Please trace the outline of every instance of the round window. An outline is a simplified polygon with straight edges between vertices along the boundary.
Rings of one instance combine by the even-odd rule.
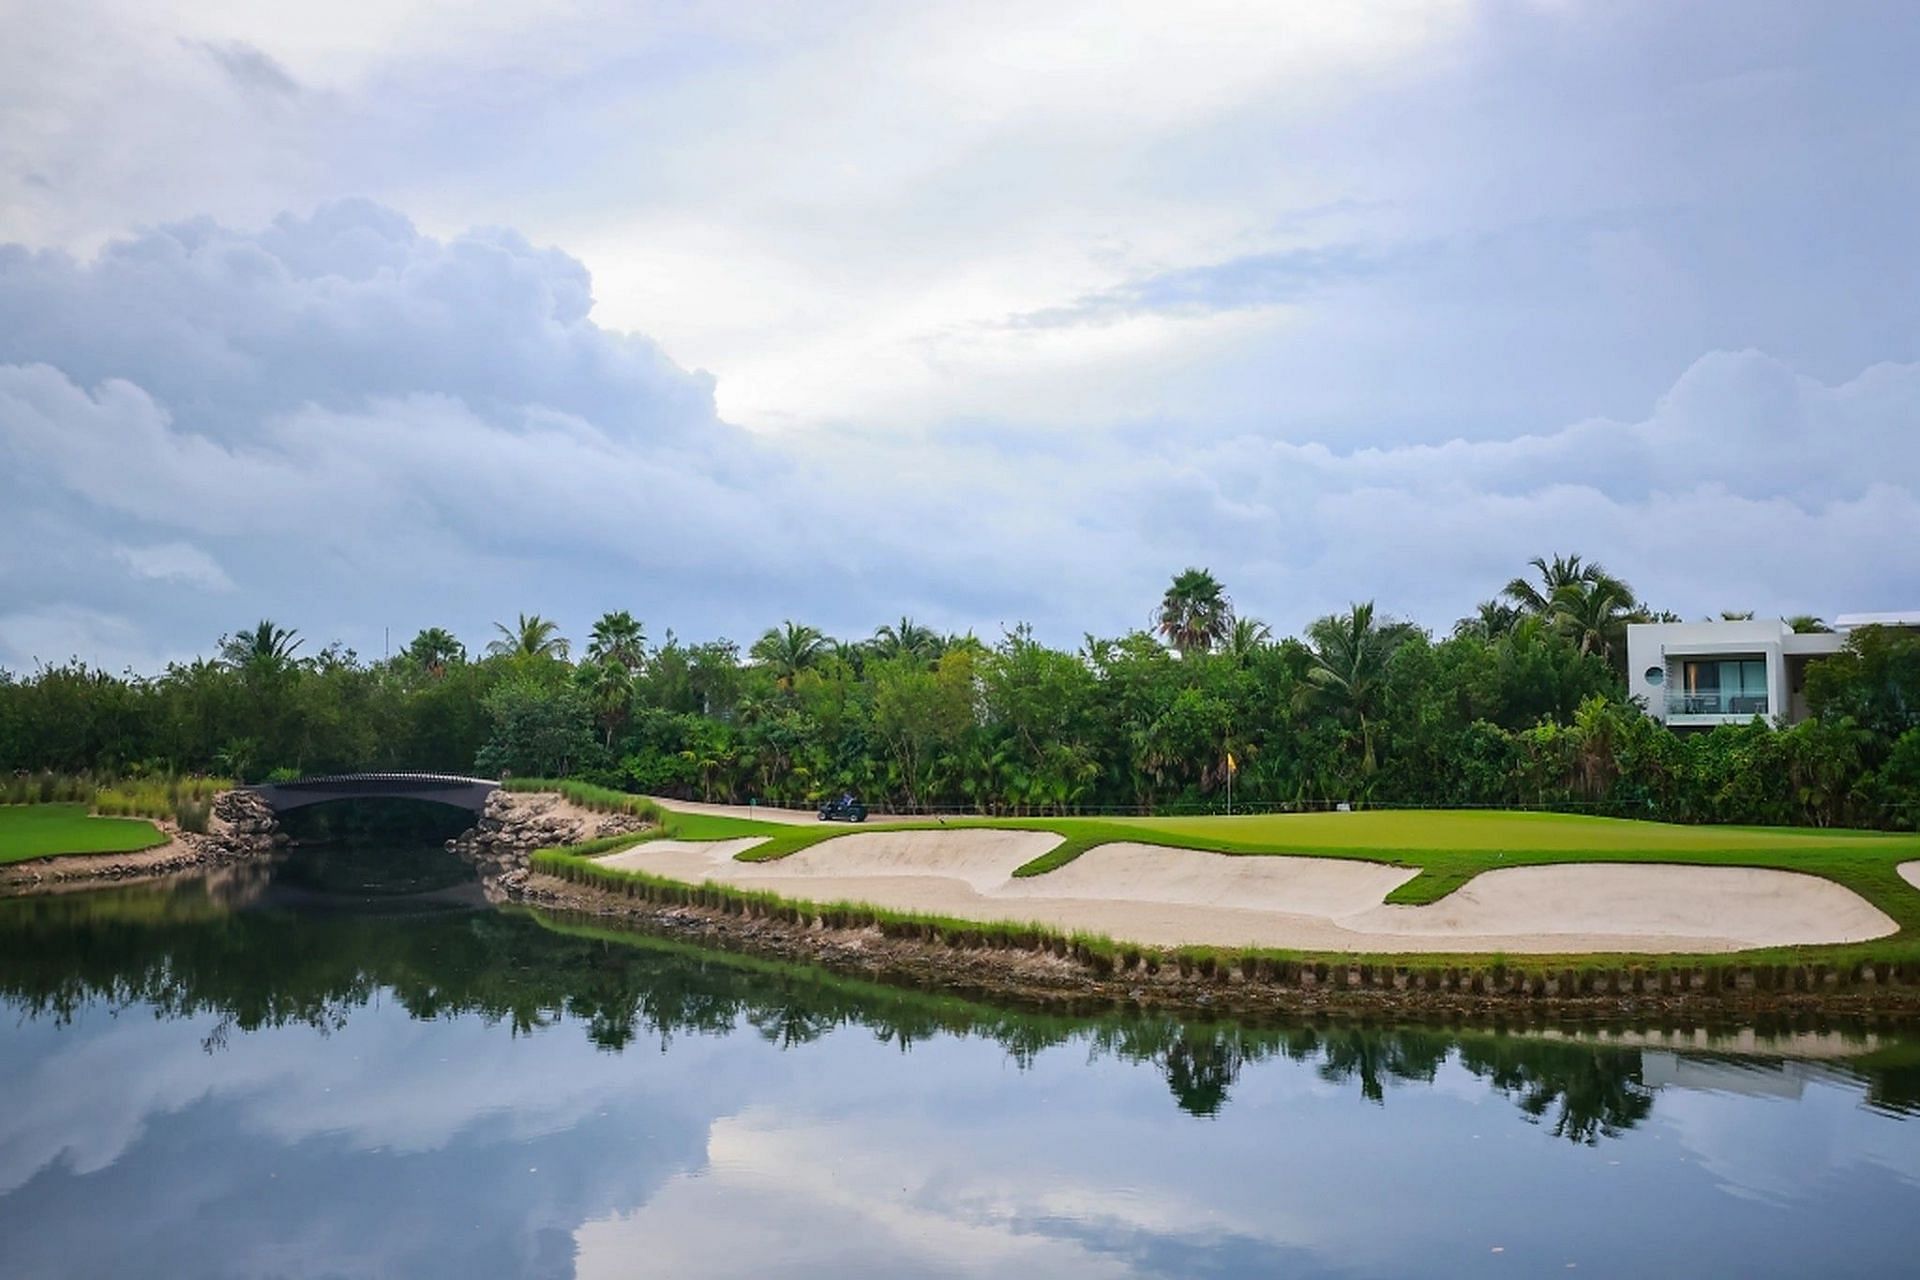
[[[1644,677],[1647,684],[1657,687],[1663,684],[1665,673],[1663,667],[1649,667],[1644,673]]]

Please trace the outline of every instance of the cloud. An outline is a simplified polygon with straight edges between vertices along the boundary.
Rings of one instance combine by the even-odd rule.
[[[207,54],[243,91],[274,97],[290,97],[300,93],[300,85],[282,65],[255,45],[243,40],[215,41],[186,41],[187,44]]]
[[[235,591],[235,584],[214,558],[195,546],[180,541],[147,546],[115,548],[115,555],[124,562],[136,577],[187,584],[216,592]]]
[[[1297,301],[1319,288],[1372,274],[1382,268],[1384,260],[1349,247],[1329,247],[1247,255],[1226,261],[1163,271],[1076,299],[1073,303],[1016,316],[1009,321],[1011,327],[1039,327],[1112,322],[1129,316],[1156,312],[1199,316],[1217,311],[1256,308]]]
[[[1889,531],[1918,526],[1920,364],[1880,363],[1827,383],[1757,350],[1703,354],[1638,416],[1590,418],[1504,436],[1362,446],[1178,418],[1051,427],[988,421],[917,430],[839,427],[765,438],[737,429],[715,413],[713,378],[678,368],[651,341],[595,322],[592,280],[578,261],[502,229],[429,237],[393,209],[353,200],[242,232],[204,218],[117,241],[92,260],[0,247],[0,489],[8,548],[0,558],[12,608],[0,623],[0,663],[77,652],[157,664],[262,615],[370,653],[432,624],[472,637],[521,608],[552,614],[577,635],[604,608],[632,607],[659,633],[748,639],[787,616],[857,635],[906,611],[933,625],[984,634],[1024,620],[1061,644],[1142,624],[1168,573],[1189,562],[1213,566],[1242,608],[1287,632],[1356,598],[1443,628],[1536,553],[1577,549],[1624,575],[1654,604],[1690,614],[1734,607],[1786,612],[1892,607],[1920,597],[1920,553]],[[1152,317],[1035,334],[1120,334]],[[1199,284],[1140,291],[1140,299],[1200,296]]]

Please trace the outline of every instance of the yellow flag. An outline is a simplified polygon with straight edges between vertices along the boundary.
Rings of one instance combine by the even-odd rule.
[[[1233,753],[1229,751],[1226,757],[1227,768],[1229,772],[1237,772],[1237,763]]]

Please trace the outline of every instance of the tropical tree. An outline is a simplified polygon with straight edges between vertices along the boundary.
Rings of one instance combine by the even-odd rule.
[[[816,628],[788,620],[781,627],[768,629],[749,651],[749,656],[772,676],[777,687],[790,690],[800,673],[816,667],[831,650],[831,643],[826,635]]]
[[[1580,555],[1534,557],[1529,562],[1541,579],[1538,585],[1524,577],[1515,577],[1500,593],[1524,611],[1539,616],[1548,616],[1553,614],[1555,595],[1565,587],[1586,583],[1608,582],[1618,588],[1620,594],[1632,596],[1623,583],[1596,563],[1586,563]]]
[[[1555,590],[1550,615],[1554,625],[1573,640],[1582,654],[1594,654],[1609,661],[1622,646],[1626,625],[1633,615],[1635,601],[1625,584],[1607,575],[1566,582]]]
[[[1272,634],[1267,624],[1256,619],[1236,617],[1224,641],[1224,652],[1243,665],[1250,660],[1259,652],[1272,644]]]
[[[613,662],[630,672],[638,670],[644,664],[646,638],[642,624],[626,610],[605,613],[593,626],[587,652],[588,659],[597,662]]]
[[[887,624],[878,629],[867,647],[874,656],[882,660],[910,656],[930,661],[938,658],[945,647],[939,633],[915,623],[908,617],[903,616],[897,624]]]
[[[1325,707],[1354,729],[1360,749],[1362,776],[1370,776],[1377,770],[1376,735],[1383,708],[1389,662],[1395,649],[1414,632],[1410,624],[1377,620],[1373,601],[1353,604],[1346,613],[1319,618],[1307,628],[1310,659],[1305,690],[1309,700]]]
[[[568,657],[569,642],[558,634],[558,624],[537,614],[530,615],[521,613],[514,626],[496,622],[495,626],[500,635],[488,645],[490,655],[521,659],[538,658],[553,658],[563,661]]]
[[[464,646],[448,631],[439,627],[430,627],[420,631],[404,650],[404,657],[435,678],[443,676],[448,667],[465,661],[466,653]]]
[[[1156,629],[1163,638],[1184,657],[1216,648],[1230,633],[1233,617],[1232,605],[1219,582],[1207,570],[1191,567],[1176,575],[1162,599],[1155,618]]]
[[[1832,628],[1819,617],[1808,614],[1796,614],[1782,620],[1795,634],[1831,634]]]
[[[586,696],[594,718],[604,732],[604,745],[611,749],[614,733],[630,718],[633,695],[633,672],[623,663],[611,656],[582,665],[574,675]]]
[[[1457,621],[1453,630],[1455,636],[1473,636],[1486,640],[1498,640],[1510,634],[1520,619],[1526,615],[1524,610],[1502,599],[1486,600],[1477,605],[1474,614]]]
[[[278,671],[292,664],[294,652],[303,644],[296,631],[279,627],[270,620],[263,619],[252,628],[220,639],[221,659],[235,669]]]

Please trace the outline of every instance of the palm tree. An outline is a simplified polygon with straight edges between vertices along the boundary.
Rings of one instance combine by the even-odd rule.
[[[1183,656],[1213,650],[1226,638],[1232,625],[1232,606],[1220,583],[1207,570],[1191,567],[1176,575],[1162,600],[1155,618],[1157,631]]]
[[[1756,614],[1751,610],[1740,611],[1724,610],[1720,612],[1719,621],[1752,621]]]
[[[777,687],[789,690],[800,673],[817,665],[831,649],[831,643],[821,631],[813,627],[787,620],[782,627],[769,629],[750,649],[749,656],[773,674]]]
[[[1481,602],[1476,608],[1475,613],[1456,622],[1453,633],[1457,636],[1472,635],[1488,640],[1496,640],[1509,635],[1523,614],[1522,609],[1498,599]]]
[[[1608,576],[1602,575],[1596,578],[1566,583],[1556,589],[1551,606],[1552,623],[1577,644],[1582,654],[1596,654],[1610,662],[1624,635],[1626,625],[1634,613],[1634,601],[1624,584]]]
[[[587,653],[588,658],[596,662],[609,661],[615,662],[630,672],[638,670],[644,664],[646,638],[643,625],[626,610],[605,613],[593,626]]]
[[[1548,616],[1553,612],[1555,595],[1561,588],[1575,584],[1606,582],[1617,588],[1619,593],[1631,599],[1631,593],[1620,579],[1610,574],[1598,563],[1584,563],[1580,554],[1565,556],[1555,555],[1550,561],[1541,557],[1533,557],[1529,563],[1537,572],[1541,580],[1539,587],[1524,577],[1516,577],[1510,581],[1501,593],[1524,611],[1539,616]]]
[[[221,658],[232,667],[268,670],[278,670],[291,664],[294,652],[303,644],[296,631],[279,627],[271,621],[263,619],[254,628],[223,637],[220,642]]]
[[[489,654],[519,659],[540,658],[555,658],[563,661],[568,657],[569,642],[558,634],[558,624],[537,614],[529,615],[521,613],[513,627],[496,622],[496,630],[501,634],[487,646]]]
[[[867,646],[873,655],[882,659],[896,658],[909,655],[931,660],[938,657],[943,647],[941,637],[930,629],[915,624],[909,617],[903,616],[897,624],[882,625]]]
[[[947,635],[940,643],[940,651],[942,655],[957,653],[969,653],[977,656],[987,652],[987,645],[970,630],[964,633]]]
[[[464,647],[447,629],[431,627],[420,631],[404,651],[404,656],[435,678],[442,676],[448,666],[464,662],[466,655]]]
[[[632,701],[633,673],[623,662],[610,658],[604,658],[579,668],[578,679],[592,707],[596,719],[604,730],[604,743],[610,749],[615,730],[628,719]]]
[[[1326,705],[1355,728],[1362,750],[1362,776],[1371,776],[1377,768],[1373,727],[1381,711],[1388,663],[1395,649],[1413,632],[1410,624],[1377,620],[1373,601],[1353,604],[1346,614],[1319,618],[1306,629],[1311,659],[1306,691],[1310,698]]]
[[[1808,614],[1798,614],[1782,619],[1795,634],[1830,634],[1832,629],[1819,617]]]
[[[1224,643],[1224,651],[1239,663],[1244,664],[1261,650],[1270,646],[1272,642],[1271,632],[1267,624],[1256,619],[1236,617]]]

